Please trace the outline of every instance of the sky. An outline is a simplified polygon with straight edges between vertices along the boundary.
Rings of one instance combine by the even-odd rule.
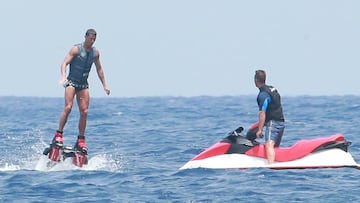
[[[62,97],[65,89],[59,84],[60,74],[60,66],[65,56],[73,45],[84,41],[85,30],[93,27],[98,33],[95,45],[100,51],[100,58],[111,93],[111,97],[172,96],[232,96],[258,94],[253,80],[255,70],[264,69],[267,73],[267,83],[275,86],[283,96],[314,95],[359,95],[360,51],[360,1],[354,0],[183,0],[109,0],[105,1],[85,0],[64,0],[60,1],[38,0],[5,0],[0,7],[2,75],[0,82],[0,96]],[[91,97],[106,97],[93,65],[89,80]]]

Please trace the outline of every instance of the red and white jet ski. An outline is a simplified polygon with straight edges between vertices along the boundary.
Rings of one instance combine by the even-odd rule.
[[[232,132],[220,142],[216,143],[196,156],[180,168],[180,170],[198,168],[225,169],[238,169],[259,168],[282,169],[294,169],[317,168],[328,168],[351,167],[360,169],[360,167],[348,151],[351,142],[347,141],[342,134],[335,134],[330,136],[308,140],[300,140],[291,147],[281,148],[275,148],[276,157],[274,164],[268,164],[266,157],[265,145],[255,141],[255,133],[257,130],[257,125],[253,125],[248,132],[246,136],[242,135],[243,128],[241,127]]]

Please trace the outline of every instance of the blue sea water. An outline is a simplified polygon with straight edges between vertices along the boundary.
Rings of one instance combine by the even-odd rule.
[[[229,96],[217,97],[199,96],[197,97],[147,97],[125,98],[92,98],[88,117],[87,142],[89,149],[89,164],[81,169],[74,167],[69,163],[63,163],[60,167],[49,170],[39,167],[39,163],[44,161],[43,150],[51,140],[63,106],[63,98],[19,97],[0,97],[0,144],[1,148],[0,169],[0,202],[181,202],[360,202],[360,170],[349,168],[327,169],[277,170],[264,169],[228,170],[195,169],[179,171],[180,167],[201,151],[223,138],[229,132],[240,126],[248,127],[257,120],[257,109],[255,96]],[[356,161],[360,162],[360,129],[357,125],[360,114],[360,96],[298,96],[296,97],[283,97],[283,105],[287,123],[282,146],[290,146],[300,139],[315,138],[343,132],[347,139],[353,142],[349,149]],[[76,103],[65,128],[65,144],[73,146],[77,133],[78,112]]]

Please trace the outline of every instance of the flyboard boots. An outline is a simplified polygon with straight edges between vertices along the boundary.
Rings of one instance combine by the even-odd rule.
[[[63,132],[59,131],[56,131],[53,139],[49,147],[48,147],[44,150],[43,154],[48,156],[48,157],[51,161],[56,162],[64,161],[66,158],[71,157],[73,158],[73,164],[79,167],[81,167],[88,162],[87,157],[87,149],[88,151],[85,141],[85,137],[83,136],[78,136],[77,142],[76,143],[74,147],[68,146],[64,147],[63,140]]]

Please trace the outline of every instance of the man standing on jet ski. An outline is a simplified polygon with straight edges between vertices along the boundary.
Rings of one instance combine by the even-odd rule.
[[[262,138],[263,134],[263,127],[266,126],[265,135],[265,145],[267,158],[269,164],[274,163],[275,157],[275,152],[274,147],[279,147],[284,132],[285,126],[285,121],[282,108],[281,101],[281,97],[277,90],[272,86],[266,84],[266,74],[264,70],[256,70],[254,80],[256,87],[258,87],[260,92],[257,97],[257,102],[259,107],[259,111],[258,115],[259,119],[258,131],[256,133],[256,138]]]

